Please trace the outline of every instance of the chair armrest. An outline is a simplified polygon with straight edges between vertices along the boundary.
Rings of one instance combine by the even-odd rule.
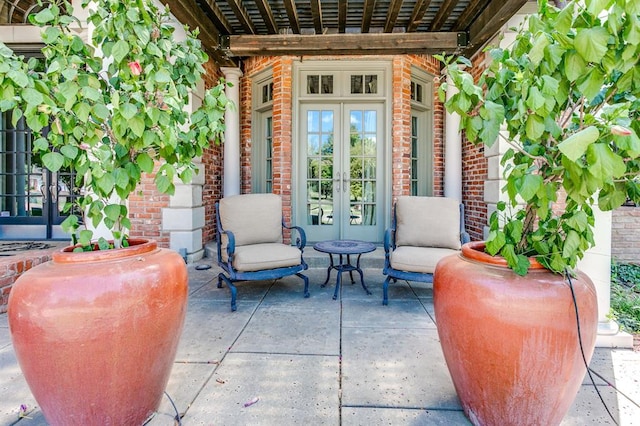
[[[227,248],[226,248],[229,259],[230,261],[235,252],[235,237],[232,231],[222,230],[221,233],[227,236],[228,240]]]
[[[296,239],[296,245],[301,251],[306,245],[306,234],[303,228],[302,228],[298,226],[292,226],[290,227],[285,224],[283,219],[282,224],[283,228],[297,231],[298,235]]]
[[[470,236],[467,231],[463,231],[460,236],[461,242],[463,244],[470,242]]]
[[[393,235],[393,231],[395,231],[391,228],[387,228],[384,235],[384,249],[387,256],[395,247],[394,248]]]

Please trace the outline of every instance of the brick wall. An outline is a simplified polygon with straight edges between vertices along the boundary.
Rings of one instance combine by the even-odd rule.
[[[9,294],[16,280],[26,271],[40,264],[51,260],[51,254],[55,251],[60,249],[60,247],[50,248],[52,249],[30,251],[0,259],[0,314],[6,313]]]
[[[223,187],[223,144],[213,144],[203,152],[202,162],[205,179],[202,191],[203,203],[205,210],[205,224],[203,230],[203,245],[206,243],[215,239],[215,202],[222,197]],[[206,74],[204,75],[205,87],[209,88],[215,86],[223,74],[211,61],[205,65]]]
[[[156,241],[159,247],[169,248],[169,233],[162,231],[162,208],[169,206],[169,195],[159,193],[154,182],[155,174],[143,174],[136,190],[129,196],[129,212],[131,223],[131,229],[130,234],[138,238],[152,239]]]
[[[640,207],[628,207],[624,206],[617,209],[612,212],[612,258],[620,262],[632,262],[640,265]]]
[[[471,143],[463,135],[462,160],[462,189],[463,203],[465,206],[465,225],[472,241],[484,239],[484,228],[487,223],[487,208],[484,195],[484,186],[488,173],[488,161],[484,154],[484,145],[475,145]],[[477,81],[484,67],[485,54],[481,53],[473,58],[473,67],[471,73]]]

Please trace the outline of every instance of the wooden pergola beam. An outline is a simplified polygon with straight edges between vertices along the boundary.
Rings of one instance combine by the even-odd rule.
[[[445,0],[438,11],[430,27],[430,31],[439,31],[443,27],[451,13],[451,12],[456,4],[455,0]]]
[[[361,33],[367,33],[370,31],[370,27],[374,8],[375,6],[376,0],[365,0],[363,8],[363,15],[361,27]]]
[[[466,29],[471,23],[473,19],[485,5],[487,2],[487,0],[471,0],[467,6],[463,11],[459,17],[458,20],[454,26],[454,30],[458,31]]]
[[[467,48],[467,53],[474,53],[479,49],[503,27],[507,21],[517,13],[527,2],[527,0],[505,0],[501,2],[497,1],[492,1],[472,23],[469,30],[469,44]]]
[[[387,12],[386,20],[384,30],[385,33],[392,33],[396,23],[401,6],[402,6],[403,0],[391,0],[391,3]]]
[[[242,4],[241,0],[227,0],[227,2],[231,8],[245,31],[250,34],[256,34],[256,28],[247,11]]]
[[[311,0],[311,10],[314,24],[315,34],[323,34],[324,29],[323,27],[322,10],[320,0]]]
[[[348,8],[347,0],[339,0],[338,5],[338,32],[341,33],[345,33],[346,29],[347,8]]]
[[[427,10],[432,0],[418,0],[415,5],[409,22],[406,28],[406,32],[415,32],[418,27],[422,21]]]
[[[268,1],[266,0],[255,0],[256,5],[265,23],[267,30],[270,34],[278,34],[278,26],[273,15],[273,13]]]
[[[170,11],[175,18],[191,30],[199,29],[198,37],[200,40],[204,49],[216,63],[222,66],[237,66],[236,62],[228,58],[220,49],[219,40],[220,34],[217,28],[213,25],[212,21],[205,16],[194,0],[162,0],[163,4],[169,7]]]
[[[383,33],[349,34],[303,35],[268,35],[264,36],[246,35],[233,35],[229,37],[229,44],[226,52],[227,56],[234,57],[269,55],[345,55],[350,54],[377,55],[407,54],[455,53],[465,46],[458,46],[458,33],[446,32],[429,32],[427,33]]]
[[[225,34],[231,34],[233,30],[231,25],[222,12],[219,7],[215,0],[203,0],[200,4],[204,11],[209,13],[214,24],[218,29],[220,33]]]
[[[291,26],[291,30],[296,34],[300,34],[300,25],[296,5],[294,0],[284,0],[284,4],[287,15]]]

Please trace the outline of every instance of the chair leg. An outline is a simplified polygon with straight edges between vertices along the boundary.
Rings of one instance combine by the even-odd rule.
[[[224,277],[222,273],[221,272],[218,276],[218,281],[217,288],[221,288],[223,287],[222,280],[223,282],[223,277]]]
[[[235,285],[233,284],[231,280],[222,273],[221,272],[218,276],[219,283],[218,287],[221,288],[221,281],[224,280],[231,292],[231,308],[232,312],[237,310],[236,299],[237,293],[237,289]]]
[[[308,287],[309,288],[309,278],[301,273],[296,273],[296,277],[297,276],[303,279],[304,283],[304,297],[309,299],[310,295]]]
[[[383,287],[383,300],[382,304],[386,306],[387,304],[388,306],[388,288],[391,277],[389,276],[387,276],[384,282]],[[394,282],[396,282],[396,280],[394,277]]]

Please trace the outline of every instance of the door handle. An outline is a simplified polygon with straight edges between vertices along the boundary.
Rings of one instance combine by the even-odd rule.
[[[58,192],[61,188],[57,185],[53,185],[53,184],[49,186],[49,190],[51,197],[52,203],[57,203],[58,196]]]
[[[347,172],[344,172],[343,175],[343,192],[348,192],[349,188],[350,178],[349,180]]]
[[[339,192],[340,192],[340,173],[338,172],[336,172],[334,179],[334,183],[337,183],[336,187],[336,191]]]
[[[48,194],[49,192],[47,188],[48,180],[46,172],[43,171],[41,175],[42,177],[42,183],[39,188],[43,198],[43,204],[49,203],[48,202]]]
[[[49,191],[51,198],[51,200],[53,204],[57,203],[58,197],[58,192],[61,188],[58,184],[57,174],[52,174],[51,182],[50,183],[49,187]]]

